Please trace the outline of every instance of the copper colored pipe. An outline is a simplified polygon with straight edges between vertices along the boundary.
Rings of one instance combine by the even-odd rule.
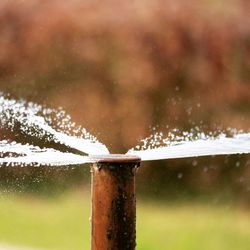
[[[140,158],[134,156],[120,155],[109,155],[105,156],[94,156],[95,162],[92,167],[92,229],[91,250],[134,250],[136,246],[136,208],[135,185],[135,172],[140,163]]]

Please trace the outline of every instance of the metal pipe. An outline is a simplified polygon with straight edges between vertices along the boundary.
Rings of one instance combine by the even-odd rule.
[[[92,167],[92,208],[91,231],[92,231],[91,248],[93,250],[134,250],[136,246],[136,207],[135,184],[135,173],[140,164],[140,158],[135,156],[119,155],[108,155],[106,156],[97,156],[93,157],[95,161]]]

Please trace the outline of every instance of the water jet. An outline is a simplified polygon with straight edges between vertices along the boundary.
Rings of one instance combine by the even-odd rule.
[[[136,171],[142,161],[162,160],[213,155],[250,154],[250,132],[239,132],[235,130],[232,134],[220,133],[216,136],[199,133],[195,136],[193,132],[184,132],[180,135],[169,134],[165,139],[161,133],[142,140],[143,145],[130,149],[125,155],[110,154],[107,147],[81,127],[75,127],[75,123],[71,122],[70,117],[62,110],[45,109],[43,106],[32,103],[27,104],[24,100],[18,101],[7,98],[0,93],[0,128],[7,128],[11,131],[19,134],[44,141],[41,146],[28,142],[23,141],[21,136],[18,141],[10,140],[0,140],[0,165],[15,166],[44,166],[61,166],[76,165],[81,166],[86,163],[92,164],[91,170],[92,174],[92,201],[91,230],[92,237],[91,244],[92,250],[134,250],[136,246],[136,208],[135,179]],[[61,150],[60,145],[64,145],[69,150]],[[52,120],[55,114],[56,119]],[[50,142],[54,143],[46,145]]]

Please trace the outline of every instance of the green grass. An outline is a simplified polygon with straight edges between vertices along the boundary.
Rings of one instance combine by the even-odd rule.
[[[168,205],[163,203],[139,201],[137,215],[137,250],[144,250],[166,249],[173,250],[245,250],[250,249],[250,213],[242,209],[232,208],[228,208],[225,206],[209,206],[201,203],[191,204]],[[89,249],[90,243],[89,223],[90,207],[90,197],[82,193],[72,193],[57,198],[53,200],[43,199],[36,199],[29,197],[21,197],[11,195],[0,198],[0,242],[16,245],[31,246],[37,247],[43,249],[53,249],[68,250]]]
[[[163,205],[148,205],[142,204],[138,211],[139,215],[138,232],[138,249],[148,250],[153,249],[189,250],[236,250],[245,250],[250,249],[250,226],[249,213],[235,209],[229,209],[225,207],[216,207],[212,206],[188,204],[186,205],[167,207]]]

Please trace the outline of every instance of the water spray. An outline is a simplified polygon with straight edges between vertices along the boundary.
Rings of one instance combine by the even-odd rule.
[[[70,117],[62,110],[45,109],[43,106],[32,103],[28,103],[22,100],[18,101],[7,98],[0,93],[0,128],[7,128],[16,133],[15,130],[18,126],[20,132],[26,136],[54,142],[54,145],[64,145],[71,150],[62,153],[60,149],[54,148],[40,147],[29,144],[24,144],[9,140],[0,140],[0,165],[15,166],[33,165],[38,166],[46,165],[56,166],[81,165],[85,163],[92,163],[92,218],[91,222],[92,228],[92,235],[91,246],[92,250],[134,250],[136,246],[136,211],[135,178],[136,171],[139,166],[141,161],[146,161],[215,155],[242,154],[246,154],[250,153],[250,132],[237,132],[237,129],[228,137],[224,132],[215,137],[202,133],[197,137],[193,139],[193,133],[183,133],[183,136],[175,137],[172,133],[170,138],[163,139],[162,134],[156,136],[152,136],[153,141],[147,139],[143,140],[149,146],[137,147],[130,150],[124,155],[117,155],[109,154],[107,147],[81,127],[75,127],[75,123],[71,122]]]
[[[92,157],[95,162],[92,166],[91,170],[92,174],[92,205],[91,228],[91,250],[134,250],[136,246],[136,205],[135,182],[135,176],[137,168],[140,166],[140,158],[136,156],[109,154],[111,155],[95,156]]]

